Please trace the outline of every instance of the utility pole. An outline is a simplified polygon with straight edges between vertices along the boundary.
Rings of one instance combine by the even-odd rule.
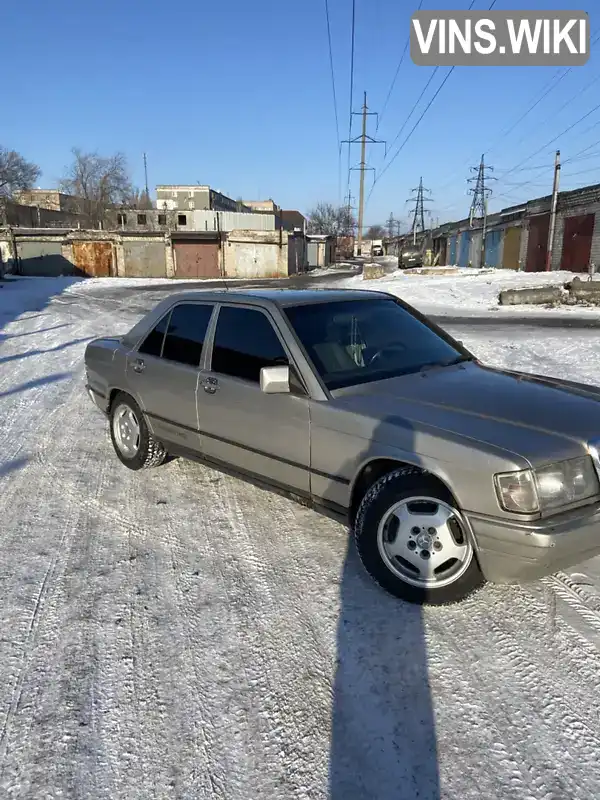
[[[555,156],[554,176],[553,185],[550,222],[547,247],[546,266],[546,271],[551,271],[551,266],[556,220],[558,196],[561,165],[560,160],[560,151],[557,149]]]
[[[418,232],[425,233],[425,221],[424,217],[425,211],[425,203],[430,202],[431,198],[425,197],[425,193],[431,194],[430,190],[424,187],[422,177],[420,177],[419,186],[411,190],[413,193],[416,192],[416,197],[409,198],[406,202],[414,202],[415,206],[411,211],[413,218],[411,231],[413,236],[413,245],[416,245],[417,235]]]
[[[147,159],[146,154],[144,151],[143,158],[144,163],[145,183],[145,189],[146,197],[149,198],[148,176],[147,167]]]
[[[362,116],[362,129],[360,137],[354,139],[346,140],[342,142],[350,144],[361,143],[361,159],[358,169],[360,173],[359,204],[357,240],[357,254],[361,255],[363,231],[364,213],[364,189],[365,171],[374,169],[366,166],[366,149],[367,143],[373,144],[386,143],[382,140],[376,140],[367,134],[367,117],[373,115],[377,116],[376,112],[369,112],[367,104],[367,93],[364,91],[364,99],[361,112],[351,112],[354,114]]]
[[[487,211],[488,205],[487,200],[492,191],[486,184],[486,180],[495,180],[495,178],[487,175],[487,171],[493,171],[493,167],[485,165],[484,158],[484,154],[482,154],[479,165],[475,167],[471,167],[471,171],[477,173],[476,177],[472,177],[466,180],[469,184],[475,182],[475,187],[468,190],[473,196],[470,208],[469,215],[470,227],[474,227],[474,220],[479,217],[482,221],[482,239],[479,263],[479,267],[483,268],[485,264],[485,248],[487,229]]]

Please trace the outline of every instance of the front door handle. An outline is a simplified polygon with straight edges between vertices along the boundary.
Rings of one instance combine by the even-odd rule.
[[[212,377],[206,379],[203,385],[204,391],[210,394],[215,394],[219,386],[217,379]]]
[[[140,373],[144,371],[145,369],[145,362],[141,359],[137,358],[133,363],[133,369],[136,373]]]

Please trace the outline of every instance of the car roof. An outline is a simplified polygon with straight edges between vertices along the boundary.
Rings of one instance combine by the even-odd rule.
[[[232,303],[250,303],[258,305],[264,305],[273,304],[281,307],[286,306],[303,305],[356,300],[368,300],[390,298],[388,293],[370,290],[338,289],[276,289],[218,290],[201,290],[177,293],[171,296],[169,300],[184,301],[214,301]]]

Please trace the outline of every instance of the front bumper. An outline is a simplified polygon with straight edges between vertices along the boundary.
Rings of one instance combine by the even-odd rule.
[[[473,534],[482,571],[488,581],[499,583],[515,583],[541,578],[558,570],[572,566],[600,554],[600,504],[595,504],[557,515],[549,519],[523,523],[470,513],[466,514]]]

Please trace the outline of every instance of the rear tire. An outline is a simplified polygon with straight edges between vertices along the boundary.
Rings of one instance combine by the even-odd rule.
[[[128,468],[135,471],[158,466],[164,463],[168,456],[167,452],[162,443],[155,439],[150,432],[142,412],[139,406],[134,399],[125,393],[121,392],[114,398],[109,415],[111,440],[116,453],[121,462]]]
[[[392,595],[415,604],[443,605],[461,601],[485,583],[466,524],[453,497],[434,479],[415,468],[402,468],[394,471],[382,477],[367,491],[358,509],[354,531],[357,549],[365,569],[378,584]]]

